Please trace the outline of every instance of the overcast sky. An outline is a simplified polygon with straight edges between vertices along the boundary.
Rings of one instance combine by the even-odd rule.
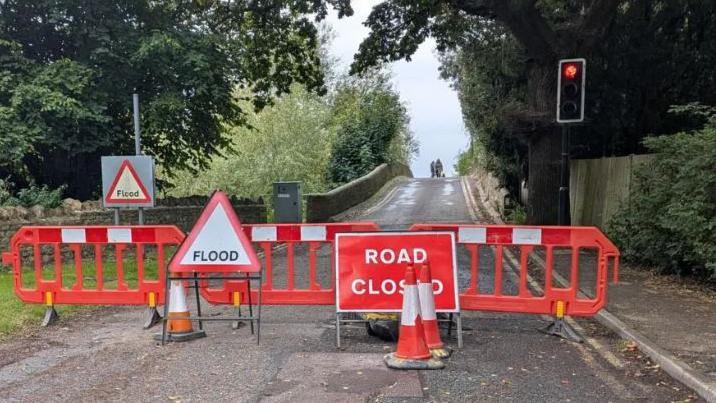
[[[393,82],[409,112],[412,131],[420,143],[420,152],[410,166],[415,177],[430,177],[429,165],[432,160],[441,158],[447,176],[454,174],[454,165],[459,151],[467,148],[468,140],[463,123],[457,94],[450,88],[448,82],[440,79],[438,69],[439,65],[434,41],[431,39],[422,44],[410,62],[400,61],[392,64]],[[370,32],[362,23],[366,20],[372,8],[380,0],[362,0],[352,2],[355,14],[351,17],[338,20],[336,12],[331,13],[328,20],[334,31],[335,35],[331,48],[333,55],[339,59],[342,67],[347,69],[362,40]]]

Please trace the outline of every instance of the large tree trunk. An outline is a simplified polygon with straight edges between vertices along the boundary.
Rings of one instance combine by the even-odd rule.
[[[558,211],[560,179],[561,135],[558,127],[544,127],[538,132],[531,135],[529,139],[529,163],[527,219],[529,224],[542,225],[558,223]]]
[[[528,115],[523,120],[525,126],[531,125],[532,129],[529,133],[528,148],[528,195],[527,218],[529,224],[558,224],[558,210],[560,179],[561,137],[560,127],[555,123],[556,77],[554,68],[557,64],[556,60],[552,62],[533,63],[528,71],[527,97]]]

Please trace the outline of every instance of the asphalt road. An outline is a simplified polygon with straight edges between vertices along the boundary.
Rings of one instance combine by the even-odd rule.
[[[317,307],[264,307],[261,343],[258,347],[246,327],[232,331],[227,323],[206,323],[208,338],[158,347],[151,337],[156,330],[142,331],[140,309],[108,308],[64,319],[54,328],[32,330],[0,344],[0,401],[425,401],[670,401],[688,399],[692,394],[668,378],[632,349],[621,349],[619,340],[589,320],[579,321],[590,343],[575,344],[539,332],[549,323],[548,318],[531,315],[464,312],[464,348],[453,353],[444,370],[425,372],[386,370],[381,357],[395,346],[367,336],[363,326],[348,327],[343,333],[343,349],[334,348],[333,306]],[[475,214],[467,206],[462,182],[455,178],[439,179],[415,179],[401,183],[374,206],[365,207],[361,220],[374,220],[385,229],[403,229],[415,222],[471,222]],[[481,258],[481,292],[491,292],[491,256],[487,250]],[[319,254],[319,279],[325,286],[330,278],[330,250],[324,247]],[[304,248],[297,248],[297,285],[306,284]],[[459,250],[460,284],[466,285],[469,255]],[[277,286],[285,282],[280,273],[286,259],[280,250],[274,254]],[[514,289],[514,277],[507,271],[502,288],[508,293]],[[231,312],[226,307],[212,307],[208,311],[215,316]],[[445,341],[454,346],[454,338]]]

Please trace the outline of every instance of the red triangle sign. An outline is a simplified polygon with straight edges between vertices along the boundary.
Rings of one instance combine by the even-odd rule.
[[[134,167],[128,160],[124,160],[118,169],[117,174],[110,187],[105,199],[106,203],[146,203],[151,201],[149,194],[139,177]]]
[[[216,191],[207,204],[190,232],[173,257],[169,265],[169,272],[259,272],[261,268],[259,260],[250,242],[241,228],[240,222],[226,194],[220,191]]]

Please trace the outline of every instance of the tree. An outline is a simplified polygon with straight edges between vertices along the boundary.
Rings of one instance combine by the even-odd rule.
[[[335,184],[345,183],[366,174],[382,163],[391,162],[409,163],[417,149],[417,144],[408,128],[409,116],[397,93],[390,87],[388,75],[374,71],[369,76],[345,81],[339,84],[333,101],[334,123],[337,127],[337,137],[333,146],[328,174],[331,182]]]
[[[594,49],[588,60],[587,107],[587,124],[572,128],[572,153],[573,157],[592,158],[646,152],[641,142],[647,135],[694,129],[694,120],[668,113],[670,105],[698,100],[713,104],[716,100],[712,68],[716,53],[705,50],[716,48],[716,8],[714,3],[692,0],[662,2],[645,0],[626,3],[619,7],[604,39]],[[442,70],[444,77],[451,80],[459,95],[467,128],[476,143],[482,144],[488,154],[487,165],[500,177],[515,196],[518,182],[527,176],[526,151],[527,139],[515,125],[521,120],[512,117],[522,109],[527,95],[527,67],[524,49],[505,28],[498,24],[467,29],[471,36],[459,49],[444,53]]]
[[[503,173],[522,171],[521,165],[509,167],[526,153],[530,189],[529,222],[534,223],[556,222],[559,169],[559,129],[554,122],[557,59],[568,57],[585,57],[588,61],[588,123],[572,131],[576,140],[575,155],[617,154],[641,149],[641,138],[656,131],[674,132],[680,121],[667,115],[668,105],[698,100],[707,103],[714,98],[713,72],[716,4],[712,1],[696,0],[431,0],[420,1],[388,0],[376,6],[366,22],[372,32],[363,43],[352,67],[354,72],[361,72],[375,64],[410,57],[427,37],[435,37],[439,49],[457,63],[447,67],[447,76],[456,78],[468,129],[494,152],[505,162]],[[488,123],[478,122],[477,117],[484,117]],[[498,102],[490,107],[488,99]]]
[[[212,155],[229,146],[231,141],[222,130],[222,123],[246,124],[246,108],[263,108],[275,96],[288,91],[293,82],[302,82],[311,90],[323,91],[323,81],[317,51],[317,31],[307,15],[325,16],[325,4],[311,1],[271,1],[237,2],[174,0],[159,1],[131,0],[119,2],[83,0],[7,0],[0,5],[0,127],[3,131],[0,152],[5,156],[0,163],[0,176],[11,175],[18,184],[29,179],[56,187],[67,183],[69,196],[90,198],[99,186],[99,155],[133,153],[131,94],[138,91],[142,105],[143,151],[154,156],[167,170],[204,168]],[[233,97],[235,87],[250,89],[245,95],[252,104],[240,108]]]
[[[431,36],[437,40],[439,50],[445,50],[459,46],[480,35],[483,29],[489,30],[496,23],[506,28],[525,51],[525,96],[519,109],[511,117],[518,134],[528,137],[529,153],[530,192],[529,220],[533,223],[556,223],[560,142],[554,121],[555,65],[560,57],[577,55],[589,57],[597,44],[601,41],[615,14],[620,0],[573,1],[499,0],[429,0],[417,2],[406,0],[388,0],[375,7],[366,23],[372,31],[362,44],[352,67],[354,72],[360,72],[377,63],[409,58],[424,40]]]
[[[284,180],[301,181],[303,193],[324,192],[330,189],[326,174],[332,146],[336,136],[336,129],[332,122],[331,106],[327,96],[320,96],[295,83],[290,93],[277,98],[274,103],[256,113],[249,110],[247,118],[250,127],[226,124],[225,129],[232,143],[221,155],[213,158],[208,167],[195,174],[185,170],[178,172],[172,182],[174,186],[168,192],[174,196],[184,196],[208,194],[217,188],[245,197],[271,197],[273,182]]]
[[[520,128],[512,116],[521,109],[526,95],[525,65],[521,47],[505,28],[496,23],[482,26],[478,37],[465,43],[459,50],[443,53],[441,59],[441,74],[443,78],[450,80],[458,95],[466,128],[471,137],[471,145],[465,154],[472,156],[472,161],[463,161],[463,170],[467,163],[493,172],[513,196],[518,196],[521,181],[527,177],[527,165],[528,145],[526,136],[520,135]]]

